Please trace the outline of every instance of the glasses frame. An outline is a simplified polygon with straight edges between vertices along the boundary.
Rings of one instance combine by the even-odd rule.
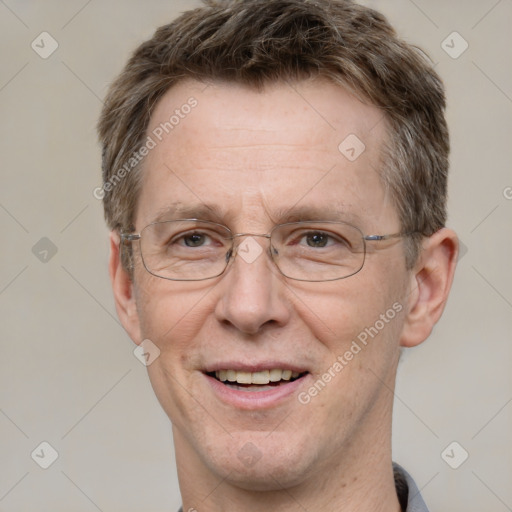
[[[226,254],[226,263],[223,270],[219,273],[213,276],[197,279],[185,279],[166,277],[156,274],[147,267],[140,244],[139,245],[140,253],[142,262],[146,271],[155,277],[173,281],[187,281],[191,282],[208,280],[217,278],[224,274],[231,261],[235,259],[237,253],[235,250],[235,239],[241,237],[246,236],[267,238],[271,242],[272,234],[277,228],[290,225],[313,224],[343,224],[355,229],[360,233],[363,243],[363,259],[360,268],[349,275],[338,278],[324,279],[303,279],[291,277],[285,274],[280,268],[277,262],[275,261],[271,243],[269,250],[271,259],[280,274],[289,279],[305,282],[327,282],[345,279],[354,275],[361,271],[366,260],[366,242],[379,242],[391,239],[402,238],[419,232],[416,231],[408,232],[401,232],[379,235],[375,234],[371,235],[365,235],[360,228],[344,221],[318,220],[313,220],[290,222],[275,225],[269,233],[252,233],[248,232],[240,233],[234,233],[226,226],[216,222],[193,218],[186,219],[175,219],[167,221],[159,221],[151,223],[146,226],[138,233],[120,233],[120,244],[141,241],[144,230],[153,225],[174,222],[198,222],[215,225],[221,227],[230,233],[231,247]]]

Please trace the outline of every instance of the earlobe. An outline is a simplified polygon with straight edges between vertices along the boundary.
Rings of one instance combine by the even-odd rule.
[[[135,344],[140,344],[141,340],[140,326],[134,291],[134,286],[132,278],[122,264],[120,256],[120,238],[118,232],[112,231],[110,235],[110,247],[109,272],[113,291],[117,314],[123,326]]]
[[[415,267],[411,272],[411,283],[408,294],[408,307],[407,314],[400,339],[400,346],[411,347],[418,345],[426,339],[441,316],[447,300],[452,283],[456,265],[458,250],[458,240],[456,234],[450,229],[442,228],[424,241],[418,261]]]

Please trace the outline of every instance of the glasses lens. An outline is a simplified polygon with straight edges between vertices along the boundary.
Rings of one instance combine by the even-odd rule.
[[[328,281],[348,277],[358,272],[364,264],[365,252],[365,244],[362,232],[357,228],[348,224],[336,222],[304,223],[291,223],[278,226],[273,230],[271,241],[273,249],[272,254],[275,262],[281,272],[286,276],[293,279],[308,281]]]
[[[232,245],[231,234],[227,228],[212,222],[188,220],[159,222],[148,225],[141,233],[141,254],[146,269],[153,275],[167,279],[178,280],[199,280],[211,278],[222,274],[227,265],[226,256]]]

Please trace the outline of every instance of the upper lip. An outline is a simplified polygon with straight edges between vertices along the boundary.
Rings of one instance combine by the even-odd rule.
[[[256,372],[275,369],[288,370],[300,373],[308,372],[308,370],[303,366],[296,364],[291,364],[286,362],[272,361],[246,363],[237,361],[228,361],[224,362],[220,362],[209,364],[204,370],[205,373],[215,372],[221,370],[232,370],[250,372]]]

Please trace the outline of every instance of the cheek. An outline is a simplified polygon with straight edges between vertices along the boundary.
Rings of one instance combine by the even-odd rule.
[[[390,382],[399,357],[399,337],[403,324],[406,310],[404,297],[405,281],[396,263],[380,269],[378,274],[387,276],[386,280],[377,278],[377,273],[365,272],[340,281],[329,283],[322,288],[322,293],[303,290],[295,308],[317,341],[318,355],[322,354],[322,364],[318,366],[314,381],[323,381],[308,390],[304,400],[316,400],[316,406],[331,418],[327,422],[346,424],[347,414],[360,408],[360,403],[372,404],[383,381]],[[337,403],[339,407],[329,407],[333,403]],[[380,282],[381,286],[376,288],[374,284]]]
[[[136,300],[142,335],[157,344],[162,352],[167,352],[172,347],[175,354],[180,353],[180,348],[193,346],[197,334],[207,319],[211,309],[208,305],[207,297],[209,289],[199,283],[183,283],[156,278],[145,271],[145,275],[140,276],[136,290]]]
[[[322,294],[301,292],[300,303],[295,308],[317,341],[316,348],[323,357],[308,387],[299,398],[304,410],[310,412],[319,429],[329,429],[333,447],[351,434],[350,429],[355,429],[377,401],[389,400],[387,386],[391,387],[399,352],[398,341],[405,310],[399,288],[388,285],[387,290],[373,290],[368,283],[358,282],[353,275],[353,286],[347,281],[341,285],[324,288]],[[299,410],[296,427],[299,432],[304,418]]]
[[[302,320],[309,328],[316,339],[320,340],[327,349],[337,354],[350,346],[351,341],[359,339],[363,341],[369,329],[373,334],[375,327],[379,333],[386,331],[391,331],[391,326],[396,327],[401,317],[403,294],[402,290],[398,287],[383,283],[381,289],[375,289],[375,285],[369,283],[367,279],[360,278],[356,275],[344,281],[323,284],[321,293],[313,289],[296,291],[298,298],[294,306]]]
[[[150,340],[158,347],[159,355],[147,368],[150,381],[159,402],[173,423],[186,430],[186,425],[197,420],[204,411],[190,396],[201,396],[195,389],[198,364],[197,358],[199,334],[207,322],[211,311],[208,307],[206,290],[191,289],[191,284],[187,283],[188,289],[184,290],[182,285],[158,279],[163,283],[154,282],[144,290],[151,290],[150,292],[138,290],[138,306],[142,336]]]

